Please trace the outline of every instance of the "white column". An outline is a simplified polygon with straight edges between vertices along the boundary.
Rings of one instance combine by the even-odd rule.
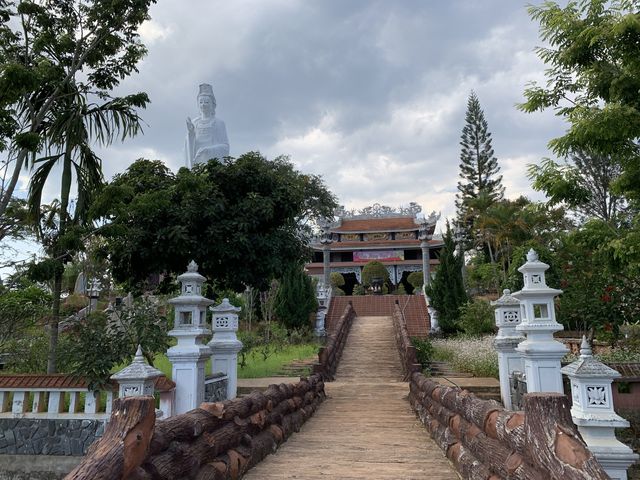
[[[431,280],[430,269],[430,265],[429,242],[433,236],[437,222],[441,214],[434,211],[427,217],[416,219],[416,222],[420,225],[418,238],[421,242],[420,244],[422,252],[422,265],[424,285],[428,286]]]
[[[629,426],[629,422],[616,414],[613,407],[612,386],[613,379],[621,376],[618,372],[593,358],[591,349],[584,336],[579,359],[561,370],[569,377],[571,384],[572,405],[571,412],[573,420],[589,449],[594,453],[595,457],[612,479],[617,480],[627,480],[627,469],[638,460],[638,456],[627,446],[618,441],[615,436],[615,428],[625,428]]]
[[[423,285],[422,289],[430,319],[430,332],[435,334],[440,332],[440,329],[438,319],[438,313],[436,309],[432,305],[429,298],[426,293],[426,285]]]
[[[524,288],[512,295],[521,301],[521,322],[515,330],[526,335],[526,339],[520,343],[516,349],[521,355],[523,360],[528,392],[554,392],[563,393],[562,375],[560,370],[561,366],[561,360],[568,351],[567,347],[553,337],[554,332],[563,330],[563,326],[556,322],[555,317],[554,298],[563,291],[546,286],[545,273],[549,266],[539,260],[536,252],[532,248],[527,255],[527,262],[518,269],[524,276]]]
[[[175,320],[174,327],[168,334],[177,339],[177,344],[167,351],[167,356],[172,364],[172,378],[176,385],[174,414],[180,414],[198,407],[204,400],[205,363],[211,354],[209,347],[203,344],[204,338],[212,333],[206,323],[206,308],[214,302],[202,296],[202,285],[206,279],[201,275],[197,273],[198,266],[193,261],[189,264],[187,272],[179,276],[178,280],[182,283],[181,295],[168,301],[175,306]]]
[[[520,313],[520,303],[518,299],[512,296],[510,290],[504,289],[502,297],[491,303],[495,308],[495,321],[498,328],[498,333],[494,341],[494,345],[498,353],[500,387],[503,404],[507,410],[513,408],[511,396],[510,379],[514,371],[523,371],[523,362],[520,353],[515,350],[520,342],[524,340],[524,337],[516,331],[516,327],[520,324],[521,320]]]
[[[422,263],[423,279],[424,285],[429,285],[431,280],[430,273],[430,261],[429,244],[429,240],[422,240],[420,244],[422,253]]]
[[[230,304],[228,299],[224,298],[220,305],[211,308],[213,315],[212,322],[213,336],[208,345],[211,351],[212,367],[212,372],[216,373],[219,372],[224,373],[228,378],[227,383],[227,399],[232,399],[236,397],[237,393],[237,359],[238,353],[241,349],[243,344],[237,337],[238,323],[238,313],[241,309]]]

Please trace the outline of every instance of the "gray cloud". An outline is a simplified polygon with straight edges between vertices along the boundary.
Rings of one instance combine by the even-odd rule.
[[[196,114],[195,96],[199,82],[213,83],[218,105],[218,115],[226,121],[233,155],[257,149],[271,157],[286,153],[301,170],[320,174],[345,205],[357,208],[376,201],[393,205],[417,200],[427,209],[439,209],[452,216],[458,174],[459,144],[468,93],[476,89],[487,118],[509,196],[524,194],[535,197],[526,178],[526,165],[547,155],[546,142],[563,131],[564,125],[550,113],[527,115],[515,109],[527,81],[541,79],[544,67],[532,51],[538,41],[537,26],[527,16],[525,3],[501,0],[434,2],[411,0],[399,2],[356,0],[235,0],[231,2],[204,0],[163,0],[152,8],[152,21],[143,27],[143,36],[150,50],[137,75],[125,81],[119,91],[148,91],[153,103],[143,115],[147,123],[145,135],[103,151],[107,177],[121,170],[140,156],[160,158],[175,170],[181,166],[185,116]]]

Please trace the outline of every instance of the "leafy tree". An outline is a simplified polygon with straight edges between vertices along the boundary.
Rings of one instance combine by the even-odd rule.
[[[500,265],[496,263],[488,263],[484,262],[484,258],[480,255],[476,255],[466,269],[467,273],[467,287],[471,290],[480,293],[495,292],[499,292],[499,287],[503,277]]]
[[[169,338],[167,334],[168,319],[151,300],[146,299],[136,303],[131,307],[121,307],[110,313],[96,312],[89,315],[86,323],[77,328],[72,343],[73,348],[71,356],[72,372],[88,379],[89,388],[98,389],[106,384],[114,367],[131,361],[139,344],[149,364],[153,364],[155,353],[166,351],[169,345]]]
[[[377,261],[370,261],[363,267],[362,274],[362,284],[366,286],[370,286],[374,278],[378,278],[382,279],[385,286],[389,281],[390,277],[389,273],[387,269],[381,262]]]
[[[18,240],[27,238],[33,231],[28,218],[28,211],[25,200],[13,197],[9,202],[5,215],[0,217],[0,242],[5,239],[9,239]]]
[[[75,88],[70,88],[65,98],[55,102],[48,116],[50,123],[44,143],[52,154],[35,161],[39,165],[35,170],[30,182],[28,203],[32,218],[37,219],[38,238],[43,242],[50,261],[58,262],[53,271],[53,296],[52,315],[50,325],[49,374],[56,371],[57,322],[60,312],[60,302],[64,265],[82,245],[79,236],[88,224],[88,207],[93,197],[102,184],[101,159],[92,151],[92,142],[96,140],[105,145],[110,144],[116,136],[123,138],[137,134],[140,129],[140,119],[133,108],[146,106],[146,95],[141,99],[114,99],[100,105],[87,105],[85,96]],[[62,163],[60,202],[51,205],[45,213],[41,207],[42,193],[56,163]],[[69,211],[71,190],[74,172],[78,195],[71,216]]]
[[[311,233],[305,222],[312,216],[328,216],[336,204],[334,198],[318,177],[302,174],[294,169],[286,157],[268,160],[257,152],[249,152],[237,158],[197,165],[193,170],[182,169],[173,175],[161,161],[138,160],[106,187],[93,206],[93,212],[104,224],[100,231],[106,242],[103,254],[111,257],[114,278],[134,291],[144,290],[148,276],[155,273],[181,274],[192,258],[199,264],[201,273],[217,284],[216,288],[231,288],[239,292],[249,285],[261,289],[266,288],[270,278],[281,278],[290,265],[300,265],[308,256],[307,241]]]
[[[624,207],[624,199],[612,190],[613,183],[622,173],[620,165],[608,156],[592,155],[579,152],[572,155],[573,165],[566,163],[562,166],[550,159],[545,159],[541,165],[529,165],[529,177],[533,182],[533,188],[546,194],[551,205],[564,204],[579,214],[582,219],[597,218],[608,222],[616,218]]]
[[[537,53],[547,66],[545,73],[547,80],[546,86],[531,83],[524,93],[526,100],[520,107],[523,111],[530,112],[552,108],[570,124],[564,135],[550,141],[549,146],[560,158],[574,152],[588,152],[619,162],[623,172],[616,182],[618,188],[632,199],[640,200],[640,154],[638,143],[640,136],[640,62],[640,12],[637,2],[630,0],[581,0],[568,2],[564,7],[552,1],[529,7],[530,16],[540,23],[540,36],[550,47],[538,47]]]
[[[452,230],[447,222],[447,230],[443,238],[444,245],[440,252],[440,263],[434,280],[429,283],[426,292],[433,307],[438,311],[441,330],[446,334],[451,334],[458,330],[459,309],[468,299],[464,288],[461,270],[463,263],[463,256],[455,254],[456,246]]]
[[[488,130],[488,125],[476,94],[472,91],[468,100],[465,122],[461,137],[460,172],[461,179],[458,183],[458,193],[456,197],[456,206],[459,225],[471,228],[477,214],[470,202],[481,197],[490,205],[502,199],[504,194],[504,188],[502,184],[502,176],[498,174],[500,170],[492,146],[491,134]]]
[[[139,39],[138,28],[148,17],[148,9],[155,0],[123,0],[116,2],[65,0],[22,0],[18,2],[0,1],[0,37],[4,47],[0,51],[0,142],[0,150],[9,149],[9,159],[2,164],[2,178],[9,178],[0,188],[0,217],[4,217],[19,177],[23,169],[43,147],[53,127],[52,116],[59,119],[59,110],[69,111],[64,105],[76,105],[72,95],[78,94],[82,99],[92,95],[102,99],[109,99],[109,93],[123,79],[136,70],[136,64],[146,51]],[[119,100],[137,106],[148,101],[146,95],[139,94]]]
[[[572,224],[566,219],[564,208],[554,208],[538,202],[531,202],[523,196],[515,200],[504,199],[489,207],[477,217],[474,225],[478,235],[478,242],[482,242],[490,254],[489,259],[491,263],[499,263],[504,281],[511,265],[512,253],[516,247],[532,241],[542,244],[552,244],[558,233],[565,231]]]
[[[289,329],[304,328],[309,327],[309,317],[312,312],[316,310],[318,306],[311,278],[306,274],[301,266],[297,265],[293,265],[286,270],[285,274],[281,280],[276,300],[276,307],[275,312],[277,317],[282,324]]]
[[[4,351],[5,344],[12,339],[24,335],[27,330],[34,326],[47,314],[47,310],[50,300],[50,295],[37,286],[32,285],[25,288],[13,290],[0,291],[0,349]]]

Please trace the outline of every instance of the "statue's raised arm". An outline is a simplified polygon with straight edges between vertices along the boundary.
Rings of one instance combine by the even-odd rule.
[[[214,158],[219,159],[229,156],[229,143],[225,125],[223,121],[215,117],[216,100],[212,88],[211,84],[200,84],[197,100],[200,111],[200,116],[192,120],[188,117],[186,121],[187,131],[187,135],[185,143],[185,154],[186,166],[189,168],[198,163],[204,163]]]

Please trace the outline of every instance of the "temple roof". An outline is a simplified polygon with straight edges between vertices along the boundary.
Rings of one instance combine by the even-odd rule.
[[[414,217],[405,217],[374,218],[366,219],[343,219],[340,225],[332,228],[331,231],[336,233],[357,232],[389,232],[418,230],[419,226],[415,222]]]

